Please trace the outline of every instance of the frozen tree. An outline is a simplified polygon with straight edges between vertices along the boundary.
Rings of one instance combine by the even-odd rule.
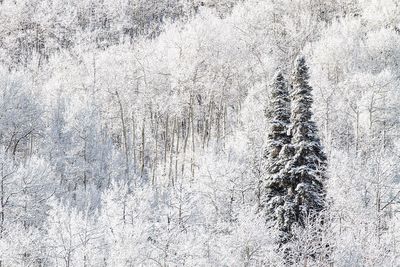
[[[398,266],[400,191],[399,85],[400,39],[400,5],[397,0],[334,0],[314,1],[292,0],[99,0],[0,0],[0,266],[130,266],[134,265],[223,266],[324,266],[332,261],[335,266]],[[290,88],[282,74],[277,74],[272,86],[266,90],[265,77],[270,77],[278,67],[289,74],[290,64],[300,50],[310,59],[310,81],[303,59],[297,61]],[[329,174],[325,174],[326,163],[315,126],[319,125],[321,138],[329,159]],[[269,94],[268,119],[259,120]]]
[[[52,181],[53,176],[50,167],[46,161],[35,156],[32,157],[23,164],[18,164],[5,152],[3,148],[0,148],[0,265],[5,264],[5,266],[20,265],[29,265],[41,259],[44,246],[41,241],[44,234],[43,227],[49,208],[47,204],[47,200],[54,192]]]
[[[48,231],[45,242],[47,246],[49,255],[48,261],[51,266],[104,266],[103,248],[102,231],[98,227],[95,220],[96,215],[89,216],[88,210],[85,210],[81,213],[72,207],[64,206],[52,198],[49,202],[52,207],[46,223]]]
[[[292,211],[288,208],[287,198],[288,192],[288,185],[290,184],[289,175],[286,171],[285,166],[288,161],[290,154],[290,136],[288,131],[290,124],[290,104],[288,88],[288,84],[280,70],[275,75],[271,88],[271,104],[267,111],[267,115],[270,121],[270,131],[267,140],[267,145],[265,153],[265,173],[263,176],[262,186],[264,189],[261,196],[263,209],[265,213],[267,220],[278,228],[282,233],[283,243],[288,239],[284,234],[290,231],[288,223],[290,219],[294,216]]]
[[[290,103],[287,82],[279,70],[275,75],[271,89],[271,97],[272,97],[270,105],[266,112],[270,122],[270,131],[268,135],[267,147],[265,153],[265,158],[268,159],[266,167],[269,175],[269,185],[280,181],[280,177],[275,175],[282,169],[285,164],[283,157],[280,154],[283,148],[290,143],[290,137],[288,133],[288,129],[290,122]]]
[[[286,264],[290,264],[306,266],[331,266],[331,259],[325,255],[331,255],[331,246],[335,239],[335,234],[332,230],[330,223],[329,213],[322,212],[317,215],[308,216],[304,218],[304,225],[295,225],[292,229],[292,241],[284,244],[279,252],[280,256],[284,258]],[[321,219],[325,221],[325,225],[320,223]]]
[[[324,185],[326,178],[326,173],[327,159],[319,138],[317,127],[312,117],[312,87],[308,84],[309,74],[309,70],[306,64],[303,56],[299,56],[295,61],[292,77],[293,88],[290,95],[292,103],[291,122],[291,127],[293,155],[286,166],[290,175],[289,183],[287,185],[289,195],[294,201],[294,216],[289,224],[297,223],[301,225],[305,224],[304,217],[323,210],[325,205],[325,198],[326,192]]]
[[[40,134],[43,126],[41,105],[37,101],[34,94],[29,90],[28,79],[21,73],[16,73],[10,72],[0,67],[0,81],[1,85],[0,104],[0,144],[6,148],[6,152],[13,155],[16,160],[21,155],[32,155],[37,136]]]

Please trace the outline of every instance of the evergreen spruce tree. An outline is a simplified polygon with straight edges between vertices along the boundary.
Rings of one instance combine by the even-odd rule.
[[[315,215],[324,209],[325,199],[326,194],[324,184],[326,177],[326,171],[327,159],[320,141],[316,124],[312,118],[313,113],[311,109],[313,101],[312,96],[312,88],[308,83],[309,75],[309,71],[306,65],[304,57],[300,56],[295,61],[292,77],[292,89],[290,95],[292,105],[291,112],[291,130],[293,155],[286,166],[287,172],[290,176],[289,191],[293,196],[293,201],[294,222],[290,221],[289,224],[296,222],[299,226],[304,225],[305,217]]]
[[[291,210],[288,206],[292,203],[288,197],[288,190],[289,177],[285,167],[289,159],[290,151],[290,142],[291,138],[288,133],[290,122],[290,102],[288,90],[288,84],[280,71],[275,74],[271,88],[271,100],[270,107],[267,112],[267,117],[270,123],[270,126],[265,153],[265,175],[263,178],[263,188],[262,205],[267,221],[273,225],[281,234],[279,243],[283,243],[288,240],[289,224]]]
[[[267,140],[267,145],[265,153],[265,175],[263,179],[263,188],[262,205],[267,221],[273,225],[280,233],[278,242],[281,246],[292,239],[292,228],[295,224],[299,226],[304,226],[308,216],[314,216],[324,209],[325,195],[324,182],[326,178],[326,159],[318,134],[316,125],[312,118],[312,88],[308,83],[309,76],[304,57],[298,57],[295,62],[292,78],[291,92],[289,98],[288,85],[280,71],[275,76],[271,88],[271,106],[267,113],[270,124],[270,129]]]

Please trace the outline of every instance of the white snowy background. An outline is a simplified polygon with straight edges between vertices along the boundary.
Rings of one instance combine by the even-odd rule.
[[[303,53],[310,69],[310,84],[313,88],[313,112],[328,161],[327,202],[329,207],[325,225],[329,228],[322,242],[329,242],[331,266],[400,266],[400,3],[396,0],[208,0],[0,0],[0,266],[285,266],[284,252],[277,249],[274,230],[268,227],[262,213],[258,212],[262,190],[258,182],[262,174],[263,157],[269,122],[264,116],[270,100],[269,85],[277,67],[290,74],[295,57]],[[326,266],[327,259],[309,257],[321,243],[313,243],[316,226],[311,224],[296,230],[291,252],[301,266]]]

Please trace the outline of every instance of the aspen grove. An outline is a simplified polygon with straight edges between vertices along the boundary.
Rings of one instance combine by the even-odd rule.
[[[0,0],[0,267],[17,266],[100,266],[330,266],[400,266],[400,41],[400,2],[396,0],[96,0]]]

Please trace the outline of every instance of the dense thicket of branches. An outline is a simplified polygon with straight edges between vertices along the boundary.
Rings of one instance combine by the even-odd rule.
[[[50,1],[2,0],[0,8],[0,266],[131,266],[144,265],[233,266],[284,266],[284,258],[310,266],[328,265],[326,257],[315,257],[317,251],[329,248],[329,261],[336,266],[395,266],[400,264],[397,252],[400,236],[398,214],[399,196],[399,111],[400,7],[397,1],[350,0],[306,1],[297,0],[151,1],[128,0],[114,1]],[[319,211],[323,206],[304,194],[302,183],[312,184],[313,191],[327,199],[329,210],[323,215],[324,225],[306,215],[299,226],[291,226],[291,241],[275,250],[278,233],[266,223],[265,216],[277,217],[279,213],[259,212],[273,195],[266,194],[265,175],[281,175],[278,169],[293,176],[294,190],[307,206]],[[283,129],[263,117],[265,110],[276,110],[287,103],[284,81],[278,78],[274,86],[268,86],[278,66],[284,73],[292,73],[292,63],[300,53],[305,55],[310,75],[306,75],[301,61],[287,83],[292,84],[292,145],[288,145]],[[292,161],[278,163],[279,168],[266,172],[264,155],[274,158],[271,140],[279,135],[285,140],[275,148],[302,157],[289,157]],[[326,158],[320,151],[320,143],[324,146],[329,167],[319,166]],[[283,110],[278,119],[287,124],[289,111]],[[282,103],[275,102],[274,91],[284,95]],[[318,184],[326,174],[326,193]],[[303,177],[301,166],[309,166]],[[307,122],[304,130],[298,122]],[[279,211],[273,206],[265,210]]]

